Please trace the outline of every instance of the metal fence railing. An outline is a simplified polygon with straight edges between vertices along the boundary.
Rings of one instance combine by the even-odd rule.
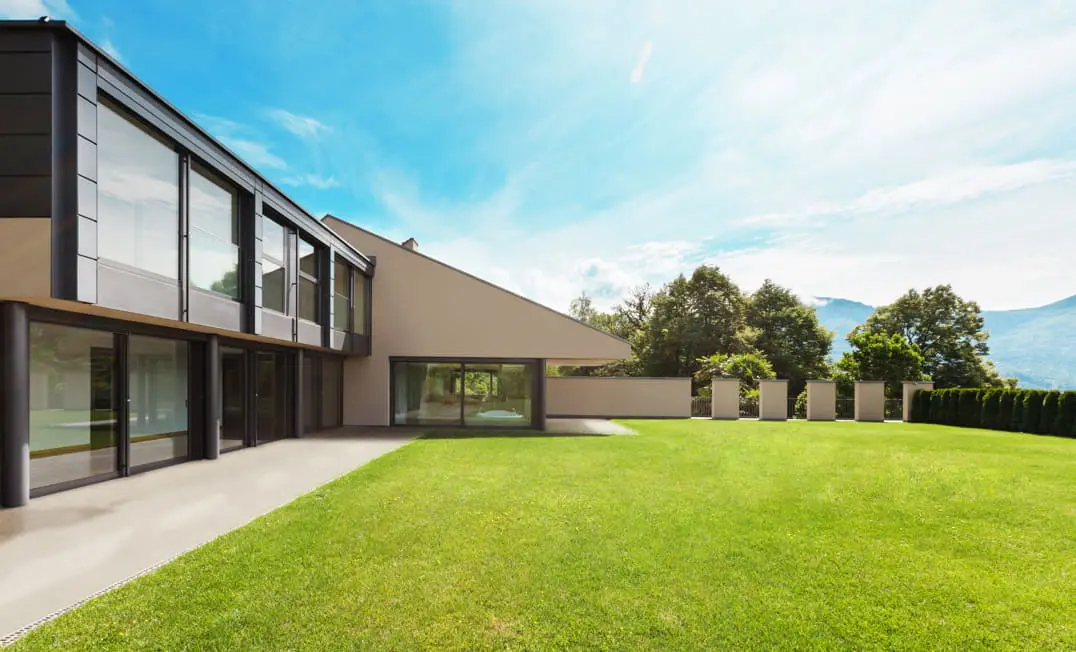
[[[887,420],[903,420],[903,400],[898,398],[896,399],[885,399],[884,418]]]
[[[694,396],[691,403],[691,417],[712,418],[712,401],[710,397]],[[837,398],[835,406],[835,415],[837,420],[853,420],[855,416],[855,400],[850,398]],[[885,399],[884,416],[885,420],[903,420],[903,399]],[[757,398],[740,398],[740,418],[751,419],[759,417],[759,406]],[[797,406],[797,398],[788,397],[787,419],[806,419],[806,403]]]
[[[709,397],[696,396],[692,397],[691,412],[691,417],[712,417],[712,399]]]
[[[754,397],[750,398],[741,397],[739,405],[739,414],[740,418],[746,418],[755,419],[759,418],[759,404],[758,399]]]
[[[787,414],[787,419],[806,419],[806,401],[797,406],[798,399],[790,396],[787,400],[788,405]]]
[[[845,399],[839,398],[836,400],[835,413],[836,419],[841,420],[853,420],[855,415],[854,406],[854,399]]]

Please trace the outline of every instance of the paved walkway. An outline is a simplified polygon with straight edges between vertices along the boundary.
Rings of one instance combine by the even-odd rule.
[[[26,507],[0,511],[0,638],[33,623],[181,553],[205,543],[349,471],[407,443],[416,433],[400,430],[343,429],[334,432],[283,441],[226,454],[217,460],[191,462],[35,499]]]

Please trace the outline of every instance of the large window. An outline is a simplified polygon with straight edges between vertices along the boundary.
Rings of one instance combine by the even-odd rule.
[[[130,441],[130,464],[132,468],[178,459],[189,457],[188,414],[188,344],[182,341],[136,336],[130,336],[128,345]]]
[[[350,267],[340,259],[336,259],[334,263],[333,290],[333,328],[340,331],[347,331],[350,311]]]
[[[116,359],[113,333],[42,323],[31,323],[30,330],[30,482],[32,489],[117,473],[118,422],[116,418],[117,400],[115,379]]]
[[[298,239],[299,267],[298,281],[299,291],[299,318],[316,323],[320,323],[319,311],[318,282],[319,277],[318,250],[315,246],[303,239]]]
[[[172,147],[103,102],[98,107],[98,250],[100,258],[171,279],[179,279],[179,155]]]
[[[262,306],[281,313],[287,314],[287,292],[288,276],[286,236],[286,231],[283,226],[269,219],[263,219],[263,227],[262,286],[263,295]]]
[[[198,166],[192,166],[190,174],[189,203],[190,238],[189,243],[189,272],[191,286],[237,299],[239,295],[239,250],[238,199],[236,191],[216,179],[212,174]]]
[[[468,363],[399,361],[392,364],[394,413],[392,422],[396,425],[440,425],[500,427],[529,427],[533,425],[532,397],[537,366],[533,363]]]
[[[352,319],[352,331],[358,334],[366,334],[366,313],[369,290],[369,279],[357,270],[352,270],[353,297],[352,310],[353,314]]]

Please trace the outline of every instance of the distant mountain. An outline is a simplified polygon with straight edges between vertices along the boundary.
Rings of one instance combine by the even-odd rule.
[[[1055,389],[1076,389],[1076,295],[1042,307],[1016,310],[983,312],[985,327],[989,332],[990,359],[994,361],[1002,376],[1019,378],[1021,387]],[[836,332],[832,353],[834,360],[850,348],[845,337],[850,330],[867,319],[874,309],[869,305],[844,299],[819,297],[814,302],[820,322],[826,327]]]

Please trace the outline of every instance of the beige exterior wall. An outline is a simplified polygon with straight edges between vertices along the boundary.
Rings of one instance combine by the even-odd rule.
[[[740,379],[714,378],[712,382],[712,419],[739,419]]]
[[[935,383],[928,381],[906,381],[902,383],[902,417],[905,422],[910,421],[912,402],[917,391],[924,390],[933,390]]]
[[[832,421],[836,419],[836,383],[832,381],[808,380],[807,385],[807,420]]]
[[[669,418],[691,418],[691,380],[687,378],[552,377],[546,380],[547,415],[553,416]]]
[[[854,417],[856,421],[884,422],[885,406],[885,387],[883,381],[856,381],[854,392]]]
[[[51,298],[51,220],[47,218],[0,218],[0,298]]]
[[[760,380],[759,420],[788,420],[788,381],[783,379]]]
[[[389,377],[390,357],[501,358],[547,359],[552,364],[598,364],[630,356],[629,343],[589,327],[566,316],[343,221],[328,216],[324,223],[364,254],[376,257],[376,270],[372,285],[372,354],[365,358],[349,358],[344,364],[344,424],[349,425],[387,425],[389,418]]]

